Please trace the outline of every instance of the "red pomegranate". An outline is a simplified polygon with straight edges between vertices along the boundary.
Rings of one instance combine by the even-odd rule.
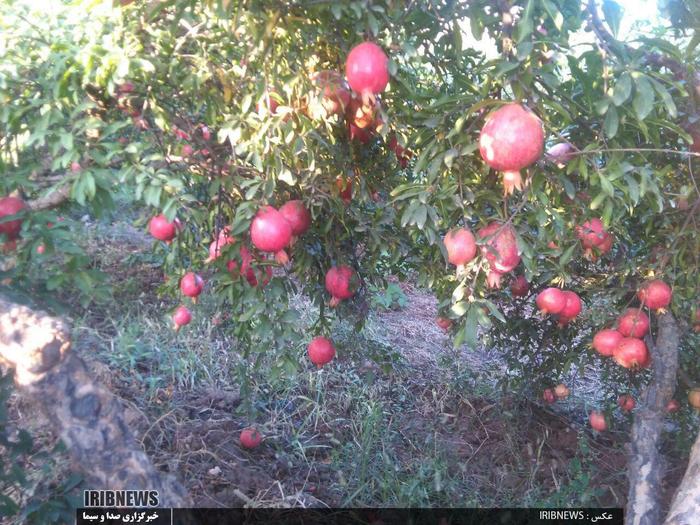
[[[602,432],[607,429],[607,423],[604,414],[598,411],[592,411],[589,416],[589,422],[592,428],[597,431]]]
[[[448,232],[444,238],[444,242],[448,256],[448,262],[456,266],[463,266],[470,262],[476,255],[476,241],[474,236],[470,230],[466,228],[458,228]]]
[[[182,156],[184,157],[188,157],[192,155],[194,151],[191,145],[187,144],[186,144],[182,146]]]
[[[345,178],[342,176],[338,176],[335,181],[336,185],[339,195],[346,205],[350,203],[352,199],[352,178]]]
[[[559,313],[560,317],[559,320],[560,324],[565,324],[572,320],[581,312],[582,306],[581,300],[575,292],[569,291],[563,291],[566,300],[564,308]]]
[[[529,290],[529,284],[527,280],[524,275],[519,275],[512,282],[510,287],[513,297],[522,297],[526,296]]]
[[[149,232],[156,239],[169,243],[173,240],[181,228],[181,224],[177,218],[170,223],[162,213],[151,218],[149,222]]]
[[[250,234],[251,240],[254,246],[261,251],[274,253],[284,249],[289,244],[292,234],[292,229],[289,223],[281,213],[271,206],[263,206],[257,213],[250,226]]]
[[[538,294],[536,298],[536,304],[540,312],[544,314],[558,314],[565,308],[567,299],[565,294],[559,288],[549,287]]]
[[[0,219],[14,215],[25,209],[25,204],[22,199],[15,197],[4,197],[0,199]],[[11,241],[17,239],[21,230],[23,219],[16,219],[6,222],[0,224],[0,235],[4,234],[10,242]]]
[[[361,99],[353,98],[350,102],[348,109],[348,120],[358,128],[364,130],[370,128],[375,122],[375,116],[378,111],[378,103],[364,103]]]
[[[279,106],[279,103],[276,98],[280,96],[276,91],[272,90],[267,90],[263,95],[256,105],[256,111],[258,115],[263,116],[267,112],[272,115],[275,115]]]
[[[388,58],[384,52],[378,45],[371,42],[364,42],[354,47],[349,54],[346,61],[346,77],[351,88],[358,93],[370,93],[377,94],[382,92],[385,88],[389,80],[388,62]]]
[[[628,308],[618,320],[618,326],[617,330],[625,337],[642,338],[648,332],[649,326],[649,319],[645,313],[635,308]]]
[[[583,247],[589,249],[594,247],[598,247],[605,241],[606,233],[604,226],[601,220],[597,218],[594,218],[583,223],[583,225],[577,227],[576,230],[577,235],[581,241]]]
[[[624,337],[615,349],[612,356],[616,363],[625,368],[642,367],[646,366],[649,358],[647,347],[643,341],[639,339],[630,337]]]
[[[351,298],[355,294],[357,286],[357,277],[353,269],[344,265],[331,267],[328,271],[325,277],[325,287],[332,297],[331,306],[336,306],[340,301]]]
[[[552,389],[548,388],[543,390],[543,399],[546,403],[551,404],[555,402],[556,400],[555,395]]]
[[[445,331],[449,331],[453,323],[450,319],[445,317],[440,316],[436,318],[436,323],[441,329]]]
[[[240,443],[243,448],[249,449],[253,449],[260,445],[262,441],[262,435],[256,428],[250,427],[242,430],[240,434]]]
[[[240,263],[240,272],[239,269],[239,264],[237,260],[231,260],[227,262],[227,270],[235,276],[243,275],[252,287],[256,287],[259,283],[258,278],[258,274],[253,264],[254,258],[250,251],[245,245],[241,245],[239,252],[241,262]],[[272,276],[272,271],[270,266],[265,266],[261,271],[263,272],[262,279],[262,286],[268,284]]]
[[[634,409],[636,403],[634,399],[630,394],[624,394],[618,397],[618,404],[621,409],[625,412],[629,412]]]
[[[612,356],[615,349],[623,338],[622,334],[616,330],[612,329],[603,329],[596,333],[593,339],[592,346],[597,352],[606,357]]]
[[[230,227],[227,226],[222,230],[219,233],[216,240],[211,243],[209,249],[209,256],[206,260],[207,263],[216,260],[220,256],[222,251],[226,245],[235,243],[235,239],[230,236]]]
[[[211,132],[208,127],[204,124],[201,124],[200,127],[201,134],[204,141],[209,141],[211,138]]]
[[[196,299],[201,293],[203,289],[204,283],[203,279],[198,275],[193,272],[187,272],[183,277],[180,282],[180,289],[183,295]]]
[[[505,172],[504,181],[505,194],[510,194],[515,189],[522,189],[522,180],[519,171],[536,161],[542,154],[544,143],[544,135],[542,123],[538,117],[518,103],[511,103],[503,106],[489,115],[481,131],[479,142],[481,156],[491,168]]]
[[[597,248],[601,256],[607,254],[611,249],[614,243],[614,239],[613,235],[608,232],[604,232],[603,240],[597,247]]]
[[[280,214],[288,221],[291,227],[292,233],[295,236],[299,236],[305,233],[311,225],[311,215],[301,200],[291,200],[282,205],[279,210]]]
[[[562,400],[566,399],[569,396],[570,392],[569,388],[566,385],[562,384],[558,384],[554,389],[554,393],[557,398],[557,399]]]
[[[518,247],[514,229],[509,224],[505,226],[499,222],[492,222],[491,224],[479,230],[477,234],[480,239],[489,239],[481,245],[481,252],[488,261],[492,270],[497,273],[504,274],[513,270],[520,262],[520,257],[518,253]]]
[[[320,102],[312,105],[312,115],[316,118],[327,118],[333,115],[342,115],[348,107],[350,103],[351,95],[346,82],[339,72],[326,70],[317,73],[312,76],[312,82],[319,89]]]
[[[563,142],[555,145],[548,149],[545,154],[547,160],[556,164],[560,167],[562,167],[572,159],[573,157],[572,153],[573,149],[570,143]]]
[[[363,144],[367,144],[371,138],[371,131],[368,129],[362,129],[357,126],[352,122],[348,122],[348,127],[349,137],[351,141],[357,141]]]
[[[669,413],[673,413],[678,411],[680,408],[680,403],[675,399],[671,399],[667,404],[666,409]]]
[[[335,349],[331,341],[324,337],[319,336],[313,339],[308,346],[308,353],[310,360],[320,368],[322,366],[330,362],[334,357],[336,353]]]
[[[672,291],[669,285],[659,279],[655,279],[645,283],[640,289],[637,294],[640,301],[651,310],[660,311],[670,304],[672,296]]]
[[[178,332],[180,328],[190,323],[192,318],[190,311],[184,306],[179,306],[175,311],[172,317],[176,332],[177,330]]]

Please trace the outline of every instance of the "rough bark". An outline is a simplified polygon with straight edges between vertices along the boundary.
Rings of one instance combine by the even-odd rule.
[[[660,505],[661,483],[665,469],[664,461],[658,450],[659,442],[666,414],[666,405],[672,397],[675,390],[678,360],[679,334],[677,324],[671,313],[667,312],[658,316],[658,333],[655,344],[647,337],[652,357],[653,378],[642,396],[636,412],[631,434],[630,457],[628,464],[629,489],[625,517],[625,525],[658,525],[661,521],[661,510]]]
[[[124,421],[122,404],[107,389],[93,381],[83,360],[72,353],[69,328],[64,321],[11,302],[0,296],[0,364],[15,368],[15,379],[19,392],[44,411],[54,430],[66,445],[76,469],[85,475],[87,489],[111,489],[158,490],[160,497],[160,505],[168,507],[191,506],[191,500],[182,486],[170,475],[158,471],[137,443]]]
[[[700,522],[700,435],[699,435],[691,451],[688,465],[683,479],[675,494],[665,521],[663,525],[691,525]]]

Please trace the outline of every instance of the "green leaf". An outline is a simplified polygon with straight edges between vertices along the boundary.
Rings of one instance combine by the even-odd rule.
[[[616,106],[620,106],[628,99],[631,94],[632,88],[632,78],[628,72],[623,72],[616,84],[614,90],[612,97],[613,102]]]
[[[550,0],[542,0],[542,5],[554,24],[557,30],[561,30],[564,20],[564,18],[562,14],[559,10],[556,4]]]
[[[605,20],[609,25],[614,36],[617,37],[622,16],[623,11],[619,4],[612,0],[604,0],[602,8]]]
[[[653,88],[647,77],[641,76],[635,80],[636,92],[633,101],[633,108],[637,116],[640,121],[645,119],[653,109],[653,105],[655,98]]]
[[[559,263],[562,267],[564,266],[572,259],[574,252],[578,246],[577,244],[573,244],[573,245],[566,249],[559,259]]]
[[[616,108],[612,106],[608,108],[603,126],[605,132],[608,138],[614,138],[617,133],[619,124],[619,117]]]

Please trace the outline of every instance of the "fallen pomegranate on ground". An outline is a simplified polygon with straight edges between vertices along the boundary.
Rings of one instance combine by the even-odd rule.
[[[677,412],[680,408],[680,403],[675,399],[670,399],[666,406],[666,411],[670,413],[674,413]]]
[[[700,388],[694,388],[689,391],[688,396],[688,400],[690,405],[694,408],[700,410]]]
[[[262,434],[255,428],[250,427],[244,429],[241,431],[239,440],[242,447],[248,449],[253,449],[259,446],[262,441]]]

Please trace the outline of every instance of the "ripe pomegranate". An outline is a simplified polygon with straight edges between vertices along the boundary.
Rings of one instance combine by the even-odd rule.
[[[510,287],[513,297],[522,297],[526,296],[529,290],[529,284],[527,280],[524,275],[519,275],[512,282]]]
[[[576,228],[576,233],[580,240],[584,248],[589,249],[595,247],[599,247],[605,240],[606,231],[605,231],[604,226],[601,220],[597,218],[594,218],[585,222]]]
[[[604,414],[598,411],[591,411],[589,416],[589,420],[591,427],[595,430],[599,432],[604,432],[607,428],[607,423]]]
[[[347,266],[342,265],[338,267],[334,266],[329,269],[325,277],[325,287],[332,297],[331,306],[336,306],[340,301],[351,298],[355,294],[357,286],[357,277],[353,269]]]
[[[625,337],[642,338],[649,331],[649,319],[645,313],[635,308],[628,308],[618,320],[618,326],[617,330]]]
[[[543,390],[543,399],[547,404],[551,404],[555,402],[556,400],[555,395],[552,389],[548,388]]]
[[[249,449],[253,449],[260,445],[262,439],[262,435],[256,428],[250,427],[242,430],[240,434],[240,443],[243,448]]]
[[[77,173],[81,171],[82,169],[82,167],[80,163],[75,161],[73,161],[70,166],[70,168],[73,173]]]
[[[559,312],[559,323],[563,325],[574,319],[581,311],[582,305],[580,298],[575,292],[569,291],[562,291],[566,299],[564,308]]]
[[[42,255],[45,253],[45,248],[44,244],[41,244],[37,246],[36,251],[37,254]]]
[[[593,339],[592,346],[597,352],[606,357],[612,356],[615,349],[623,338],[622,334],[616,330],[612,329],[603,329],[596,333]]]
[[[196,299],[201,293],[203,289],[204,283],[203,279],[198,275],[193,272],[187,272],[183,277],[180,282],[180,289],[183,295]]]
[[[624,337],[618,344],[614,351],[612,356],[616,363],[625,368],[643,367],[647,364],[649,357],[648,350],[644,342],[639,339],[631,337]]]
[[[218,233],[217,240],[216,240],[211,243],[209,249],[209,257],[204,261],[208,263],[215,260],[220,256],[223,249],[226,245],[235,243],[235,239],[230,236],[230,227],[226,227]]]
[[[670,304],[672,296],[672,290],[665,282],[659,279],[655,279],[645,283],[639,290],[637,295],[642,304],[652,310],[661,311]]]
[[[255,247],[264,252],[277,252],[284,249],[290,242],[292,234],[292,229],[290,224],[280,212],[271,206],[263,206],[257,213],[250,226],[250,234],[251,240]]]
[[[522,190],[522,179],[519,171],[536,161],[542,154],[544,143],[544,135],[542,123],[538,117],[518,103],[511,103],[503,106],[489,115],[481,131],[479,142],[481,156],[491,168],[504,172],[504,191],[506,195],[511,194],[515,189]]]
[[[175,329],[177,332],[183,326],[189,324],[192,318],[190,311],[184,306],[179,306],[175,311],[172,318],[174,323]]]
[[[607,254],[611,249],[614,243],[614,239],[613,235],[606,231],[603,237],[603,241],[597,246],[597,248],[601,256]]]
[[[192,147],[188,144],[184,144],[182,148],[182,156],[184,157],[188,157],[192,155],[194,151]]]
[[[554,389],[554,393],[557,398],[557,399],[562,400],[566,399],[569,396],[570,392],[569,388],[566,385],[562,384],[558,384]]]
[[[367,144],[371,138],[371,131],[368,129],[363,129],[356,126],[353,122],[349,122],[348,127],[349,137],[351,141],[355,140],[363,144]]]
[[[573,149],[570,143],[563,142],[555,145],[548,149],[545,154],[547,160],[556,164],[560,167],[562,167],[572,159],[573,157],[572,153]]]
[[[252,287],[256,287],[258,284],[258,274],[253,264],[254,258],[250,251],[245,245],[241,245],[239,250],[240,262],[240,272],[239,269],[239,262],[236,260],[231,260],[227,262],[227,270],[235,276],[243,275]],[[269,266],[265,266],[262,270],[262,282],[263,286],[269,282],[272,276],[272,271]]]
[[[618,404],[621,409],[625,412],[630,412],[634,408],[636,404],[634,398],[628,394],[624,394],[618,397]]]
[[[351,202],[352,198],[352,178],[345,178],[342,176],[338,176],[335,181],[339,194],[341,198],[347,206]]]
[[[447,332],[451,327],[453,323],[450,319],[445,317],[440,316],[436,318],[436,324],[443,330]]]
[[[331,341],[324,337],[319,336],[313,339],[308,346],[308,353],[310,360],[320,368],[322,366],[330,362],[334,357],[336,353],[335,349]]]
[[[552,287],[549,287],[538,294],[536,298],[536,304],[540,312],[544,314],[558,314],[565,308],[567,299],[565,294],[560,289]]]
[[[675,399],[671,399],[667,404],[666,408],[667,412],[672,413],[677,412],[680,408],[680,403]]]
[[[170,222],[167,219],[162,213],[151,218],[149,222],[149,232],[156,239],[169,243],[173,240],[181,228],[181,224],[177,218]]]
[[[377,94],[383,92],[389,80],[388,62],[388,58],[384,52],[378,45],[371,42],[364,42],[354,47],[349,54],[346,61],[346,77],[351,88],[358,93],[370,93]]]
[[[694,388],[689,391],[688,396],[688,400],[690,405],[696,409],[700,409],[700,388]]]
[[[476,241],[474,236],[470,230],[466,228],[458,228],[448,232],[444,238],[444,242],[448,256],[448,262],[456,266],[463,266],[470,262],[476,256]]]
[[[14,215],[25,209],[25,203],[21,198],[7,196],[7,197],[0,198],[0,219]],[[18,238],[21,228],[23,220],[21,219],[16,219],[11,221],[5,222],[0,224],[0,235],[4,234],[10,242]]]
[[[513,270],[520,262],[520,257],[518,253],[518,247],[514,229],[509,225],[504,226],[499,222],[492,222],[491,224],[479,230],[477,234],[480,239],[489,239],[480,246],[482,253],[489,263],[492,271],[498,274],[504,274]]]
[[[320,95],[320,102],[316,104],[312,104],[312,116],[315,118],[327,118],[333,115],[342,115],[350,103],[351,95],[347,85],[341,74],[335,71],[329,71],[327,70],[318,72],[312,76],[312,83],[319,89]]]
[[[309,212],[306,208],[301,200],[291,200],[282,205],[279,210],[280,214],[288,221],[291,227],[292,233],[295,236],[299,236],[305,233],[311,225],[311,217]]]

